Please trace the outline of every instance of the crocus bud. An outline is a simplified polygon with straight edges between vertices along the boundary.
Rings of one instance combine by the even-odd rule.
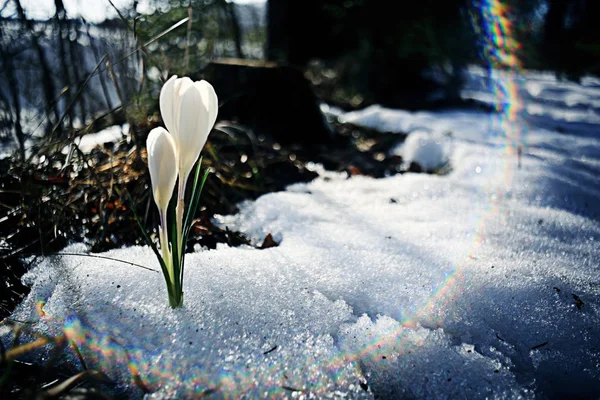
[[[177,177],[178,172],[177,157],[177,153],[174,141],[170,134],[163,127],[159,127],[153,129],[149,134],[147,140],[148,163],[152,186],[154,199],[157,206],[161,211],[166,210],[172,195]]]
[[[212,86],[205,80],[194,82],[187,77],[181,78],[173,76],[162,87],[160,97],[160,104],[161,114],[166,127],[173,137],[178,151],[180,175],[187,177],[206,142],[208,135],[213,127],[216,120],[218,109],[218,99]]]

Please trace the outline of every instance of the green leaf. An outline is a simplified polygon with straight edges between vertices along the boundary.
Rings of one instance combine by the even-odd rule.
[[[193,218],[198,207],[203,188],[206,181],[210,172],[210,168],[207,169],[202,179],[199,184],[196,180],[194,183],[193,197],[191,199],[190,204],[184,226],[184,237],[186,240],[192,226]]]
[[[167,215],[167,219],[169,226],[168,235],[169,233],[169,241],[171,244],[171,248],[173,271],[173,275],[174,285],[173,290],[174,302],[170,305],[173,307],[179,307],[180,303],[182,288],[182,283],[183,277],[181,273],[180,262],[184,256],[185,250],[182,251],[182,255],[179,255],[179,250],[177,244],[177,233],[176,210],[177,201],[175,195],[169,205],[169,210]]]
[[[198,182],[201,170],[202,160],[203,162],[203,157],[201,156],[198,161],[194,176],[194,179],[192,187],[192,192],[189,205],[184,219],[183,230],[185,232],[187,228],[188,222],[193,217],[194,213],[191,206],[194,199],[196,195]]]
[[[183,229],[182,236],[182,253],[180,259],[180,263],[179,267],[181,272],[181,291],[183,284],[183,278],[185,262],[185,248],[194,216],[199,204],[200,196],[209,173],[210,173],[210,169],[208,167],[201,181],[199,180],[200,176],[201,168],[203,157],[200,157],[196,168],[192,190],[192,193],[182,228]],[[180,295],[183,296],[183,290]]]

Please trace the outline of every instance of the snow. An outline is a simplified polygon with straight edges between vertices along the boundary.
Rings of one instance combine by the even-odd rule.
[[[129,132],[129,124],[126,123],[121,126],[118,125],[112,126],[92,134],[87,134],[80,137],[77,144],[80,150],[84,153],[88,153],[97,147],[101,147],[108,143],[114,143],[126,137]],[[62,152],[66,152],[64,148]]]
[[[597,397],[600,392],[600,201],[600,131],[595,119],[599,110],[593,100],[600,92],[594,80],[585,85],[566,84],[544,74],[527,73],[517,78],[524,103],[517,120],[509,127],[501,115],[475,111],[411,112],[374,107],[340,115],[340,119],[385,131],[404,132],[426,129],[430,135],[449,135],[446,154],[453,169],[445,176],[410,173],[379,179],[328,172],[314,166],[321,176],[309,184],[299,184],[242,204],[239,215],[219,216],[216,223],[243,231],[258,244],[270,232],[281,245],[264,250],[246,247],[203,250],[187,255],[184,308],[170,310],[162,277],[157,273],[115,261],[73,256],[45,257],[24,277],[33,290],[12,316],[38,332],[57,335],[64,331],[77,342],[88,365],[103,369],[133,396],[142,396],[132,380],[128,366],[135,365],[152,398],[181,398],[213,391],[216,398],[260,397],[329,398],[556,398]],[[102,255],[158,269],[158,264],[148,247],[114,250]],[[474,83],[467,90],[491,97],[476,70],[470,73]],[[526,105],[551,103],[559,112],[543,107],[540,114],[530,114]],[[82,244],[70,246],[68,252],[86,252]],[[12,339],[6,328],[1,328],[5,345]],[[577,110],[575,121],[563,117]]]
[[[344,114],[344,112],[341,108],[324,103],[320,103],[320,109],[323,114],[326,118],[328,120],[332,122],[337,120],[338,118]]]
[[[415,163],[419,165],[423,170],[432,172],[441,167],[448,162],[449,143],[443,136],[431,134],[431,133],[419,130],[410,133],[402,144],[392,150],[391,154],[402,156],[404,163],[408,165]]]

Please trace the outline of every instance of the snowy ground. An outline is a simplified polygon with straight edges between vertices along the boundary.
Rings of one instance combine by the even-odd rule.
[[[447,175],[407,174],[378,179],[325,172],[312,183],[292,185],[287,191],[269,194],[243,205],[239,215],[219,217],[219,223],[244,231],[258,242],[271,232],[281,246],[264,250],[222,247],[187,255],[184,308],[171,311],[160,274],[119,263],[72,256],[47,258],[25,276],[33,291],[12,317],[19,321],[34,321],[34,329],[55,335],[64,331],[78,342],[88,365],[96,365],[138,395],[126,362],[125,350],[154,398],[185,397],[210,391],[217,398],[259,397],[408,398],[598,398],[600,390],[600,82],[588,78],[582,85],[559,82],[545,74],[528,74],[517,81],[523,107],[515,123],[509,124],[501,116],[472,111],[408,112],[377,107],[342,115],[343,119],[387,131],[425,130],[448,141],[441,146],[453,170]],[[108,256],[159,269],[149,248],[130,248],[108,252]],[[486,87],[484,71],[472,70],[470,84],[463,95],[489,101],[499,100]],[[499,101],[513,106],[517,97]],[[79,244],[68,251],[85,251]],[[518,146],[523,150],[519,167]]]

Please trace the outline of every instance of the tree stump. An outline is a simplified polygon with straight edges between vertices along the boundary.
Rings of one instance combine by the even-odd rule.
[[[298,144],[304,146],[328,144],[331,138],[331,131],[320,109],[318,101],[309,84],[299,69],[270,62],[231,59],[224,59],[210,64],[202,74],[214,87],[220,101],[219,119],[235,121],[250,128],[258,135],[269,135],[282,144]]]

